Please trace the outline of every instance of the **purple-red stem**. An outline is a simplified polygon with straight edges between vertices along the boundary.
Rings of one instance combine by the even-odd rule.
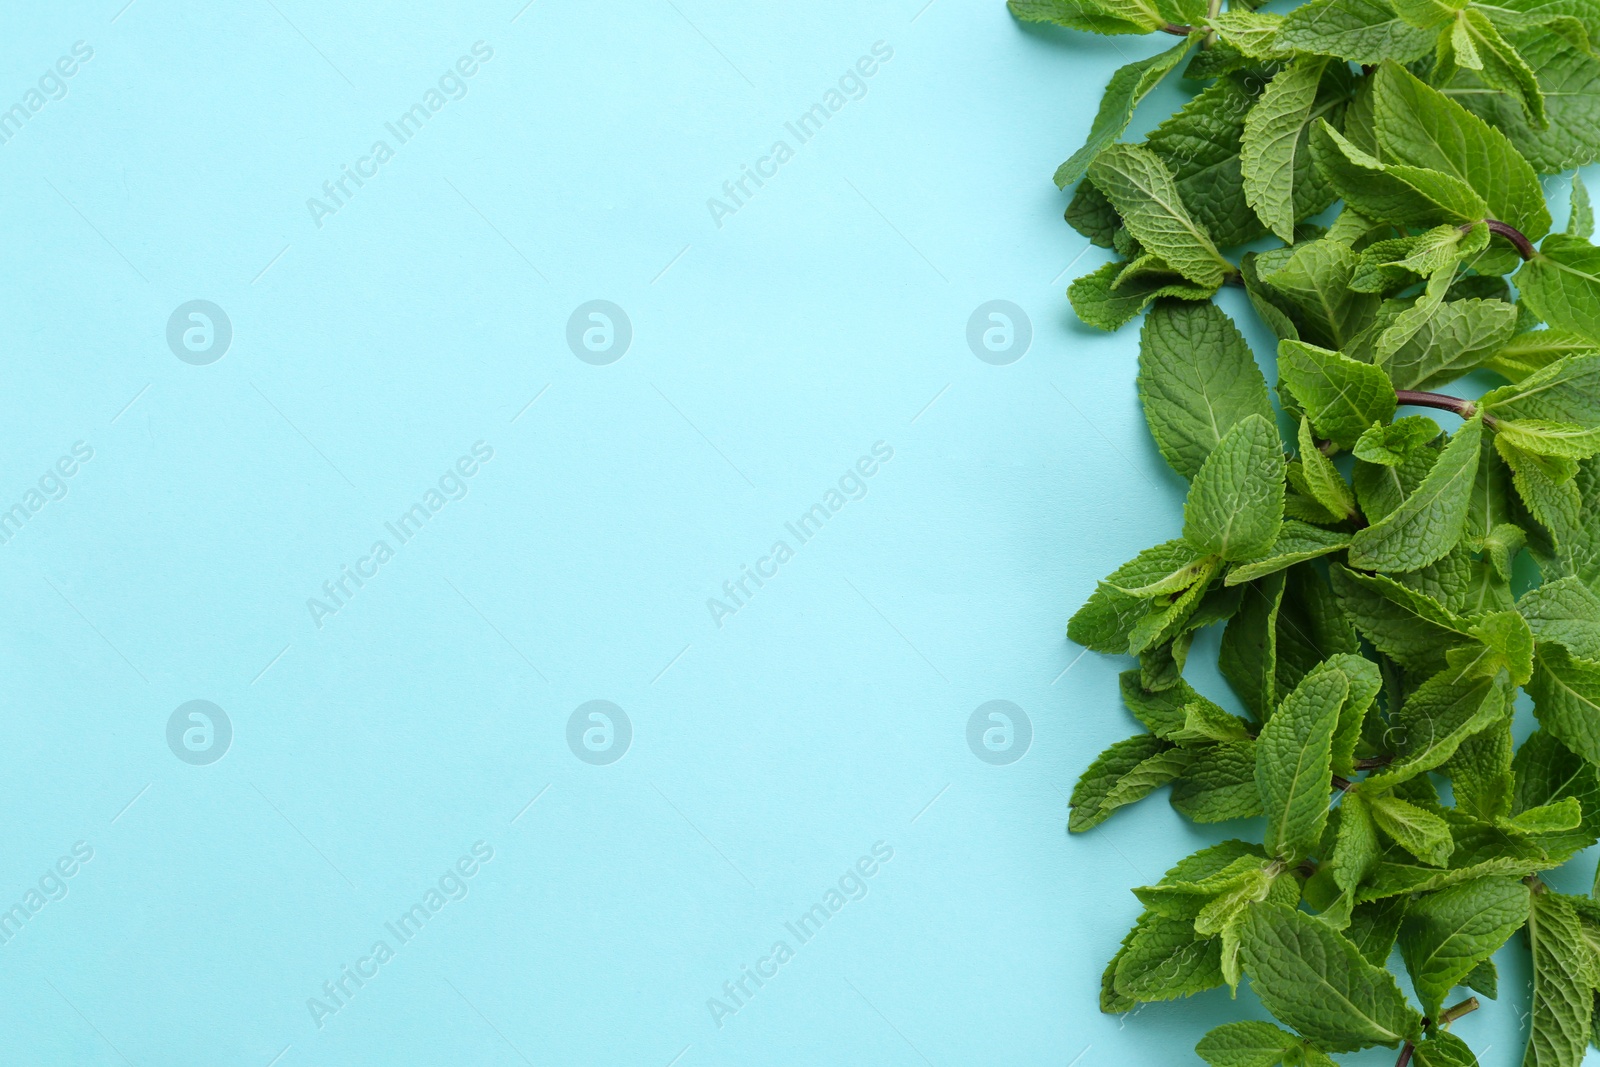
[[[1439,393],[1409,390],[1396,390],[1396,402],[1401,405],[1421,406],[1450,411],[1465,419],[1471,419],[1477,411],[1477,405],[1471,401]]]

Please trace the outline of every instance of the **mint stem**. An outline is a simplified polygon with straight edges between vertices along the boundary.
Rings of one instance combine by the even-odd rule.
[[[1408,390],[1396,390],[1396,404],[1426,407],[1450,411],[1465,419],[1470,419],[1476,414],[1477,405],[1471,401],[1439,393]]]
[[[1533,259],[1537,253],[1533,243],[1520,231],[1506,223],[1492,219],[1487,219],[1485,223],[1491,232],[1506,238],[1515,246],[1524,261]]]
[[[1407,1067],[1411,1060],[1414,1050],[1414,1045],[1408,1040],[1404,1045],[1394,1067]]]
[[[1478,1009],[1480,1004],[1476,997],[1470,997],[1465,1000],[1441,1012],[1438,1022],[1438,1026],[1447,1026],[1457,1019]]]
[[[1160,31],[1175,36],[1186,37],[1194,32],[1194,27],[1188,25],[1167,23],[1160,27]]]

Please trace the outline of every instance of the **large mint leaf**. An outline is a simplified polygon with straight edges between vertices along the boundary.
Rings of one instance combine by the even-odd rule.
[[[1366,570],[1393,571],[1414,571],[1444,557],[1462,538],[1481,449],[1482,420],[1476,417],[1462,425],[1416,490],[1395,510],[1379,522],[1355,533],[1348,556],[1351,567]]]
[[[1573,659],[1566,649],[1558,645],[1541,645],[1538,652],[1534,674],[1527,688],[1534,701],[1534,711],[1542,726],[1567,747],[1590,762],[1600,765],[1600,665]]]
[[[1358,629],[1382,652],[1409,669],[1427,672],[1442,670],[1446,665],[1446,654],[1449,649],[1472,643],[1469,624],[1424,594],[1408,588],[1386,576],[1363,574],[1335,564],[1330,567],[1330,583],[1342,606]]]
[[[1507,686],[1493,679],[1465,677],[1451,668],[1423,682],[1405,701],[1393,719],[1393,729],[1387,741],[1395,751],[1395,760],[1363,782],[1364,787],[1381,788],[1392,786],[1445,763],[1466,739],[1499,721],[1507,709]]]
[[[1378,363],[1387,371],[1395,388],[1433,390],[1474,369],[1513,338],[1518,316],[1514,305],[1495,299],[1466,299],[1443,303],[1404,341],[1391,349],[1380,347]]]
[[[1087,831],[1105,820],[1120,803],[1106,803],[1108,797],[1119,784],[1147,760],[1170,748],[1169,743],[1149,734],[1142,734],[1114,743],[1098,756],[1084,772],[1075,786],[1070,801],[1069,829],[1075,832]]]
[[[1349,285],[1359,257],[1348,245],[1329,237],[1262,253],[1252,260],[1258,281],[1280,298],[1296,324],[1296,339],[1335,349],[1342,348],[1371,323],[1381,301],[1377,295],[1353,291]]]
[[[1432,170],[1455,177],[1474,190],[1487,204],[1491,217],[1509,223],[1534,241],[1549,233],[1551,221],[1535,172],[1505,136],[1455,102],[1394,63],[1385,63],[1374,77],[1378,143],[1382,160]]]
[[[1515,100],[1530,124],[1537,129],[1545,129],[1549,124],[1543,95],[1538,80],[1526,61],[1502,35],[1488,15],[1474,6],[1459,12],[1449,31],[1441,35],[1437,80],[1444,80],[1459,67],[1474,70],[1485,84]]]
[[[1329,61],[1325,57],[1307,56],[1296,60],[1274,76],[1261,97],[1245,118],[1241,158],[1243,188],[1247,201],[1261,219],[1283,242],[1293,243],[1296,218],[1294,192],[1297,154],[1301,147],[1302,133],[1310,120],[1322,77]]]
[[[1129,233],[1149,252],[1158,256],[1174,270],[1198,286],[1219,286],[1232,268],[1218,252],[1209,235],[1190,216],[1178,192],[1173,177],[1159,157],[1145,147],[1119,144],[1105,148],[1088,168],[1091,179],[1117,209]]]
[[[1205,228],[1219,247],[1228,247],[1259,238],[1265,231],[1245,200],[1240,171],[1240,151],[1245,119],[1254,100],[1240,78],[1222,77],[1149,133],[1145,145],[1163,160],[1173,175],[1180,195],[1195,220]]]
[[[1405,63],[1420,58],[1433,49],[1437,33],[1405,24],[1392,8],[1378,0],[1312,0],[1289,12],[1275,40],[1283,47],[1317,54],[1333,56],[1369,66],[1391,58]]]
[[[1297,563],[1327,555],[1348,546],[1351,536],[1294,520],[1285,520],[1278,536],[1270,547],[1259,557],[1240,562],[1229,571],[1224,583],[1231,586],[1255,580],[1288,568]]]
[[[1189,767],[1171,788],[1171,805],[1194,823],[1211,823],[1256,816],[1262,813],[1261,801],[1254,778],[1255,758],[1255,741],[1217,743],[1195,750]]]
[[[1118,993],[1139,1001],[1162,1001],[1190,995],[1222,984],[1220,938],[1196,938],[1192,921],[1147,913],[1139,921],[1116,966],[1114,985]]]
[[[1185,572],[1201,557],[1186,541],[1176,539],[1145,550],[1107,577],[1068,623],[1068,638],[1093,650],[1111,654],[1128,654],[1128,639],[1134,628],[1150,609],[1150,598],[1132,595],[1124,590],[1138,589],[1158,583],[1172,575]]]
[[[1320,436],[1344,448],[1351,447],[1374,422],[1385,422],[1394,414],[1396,403],[1394,388],[1382,369],[1303,342],[1284,340],[1279,344],[1279,371],[1281,384],[1286,385]]]
[[[1352,143],[1321,119],[1313,127],[1311,148],[1318,166],[1350,208],[1375,221],[1427,230],[1442,225],[1465,225],[1482,221],[1488,214],[1487,204],[1473,188],[1459,178],[1421,167],[1383,162]]]
[[[1568,577],[1546,582],[1524,594],[1516,608],[1525,616],[1537,641],[1563,645],[1576,658],[1600,663],[1600,597],[1577,577]]]
[[[1493,90],[1474,71],[1460,71],[1444,90],[1493,127],[1503,132],[1536,170],[1549,175],[1600,159],[1600,58],[1591,52],[1584,35],[1565,32],[1555,26],[1508,33],[1509,40],[1534,71],[1544,98],[1549,126],[1539,130],[1530,123],[1516,98]]]
[[[1108,35],[1127,34],[1145,34],[1159,29],[1167,21],[1153,6],[1128,9],[1128,5],[1120,5],[1127,13],[1120,14],[1097,3],[1077,0],[1008,0],[1007,7],[1016,18],[1024,22],[1050,23],[1084,31]]]
[[[1281,527],[1284,503],[1284,460],[1276,428],[1265,417],[1253,413],[1236,424],[1223,437],[1195,475],[1185,507],[1184,537],[1199,551],[1233,562],[1257,556],[1271,546]]]
[[[1085,323],[1111,332],[1130,321],[1158,298],[1171,298],[1192,301],[1209,300],[1216,292],[1216,286],[1198,286],[1175,273],[1168,275],[1141,273],[1135,278],[1128,276],[1130,263],[1112,262],[1074,281],[1068,292],[1073,309]]]
[[[1555,866],[1600,839],[1600,778],[1595,767],[1570,750],[1546,730],[1537,730],[1526,739],[1516,753],[1513,763],[1514,779],[1513,810],[1518,815],[1576,801],[1580,808],[1580,819],[1576,827],[1537,834],[1533,839],[1550,855],[1549,866]]]
[[[1099,154],[1118,139],[1127,128],[1137,104],[1155,88],[1184,58],[1194,41],[1192,34],[1169,50],[1124,66],[1114,73],[1102,99],[1085,144],[1058,168],[1054,178],[1058,188],[1065,188],[1083,177]]]
[[[1242,335],[1225,313],[1210,302],[1194,303],[1162,301],[1149,311],[1141,335],[1138,386],[1149,428],[1167,462],[1180,474],[1192,479],[1232,427],[1252,414],[1271,419],[1272,411],[1265,379]]]
[[[1463,981],[1479,962],[1491,956],[1528,918],[1530,903],[1529,888],[1518,879],[1502,876],[1472,880],[1423,897],[1411,904],[1403,921],[1399,937],[1400,948],[1425,1014],[1436,1018],[1448,992]]]
[[[1264,845],[1270,854],[1293,862],[1314,851],[1327,821],[1331,783],[1333,738],[1350,689],[1350,679],[1334,665],[1311,672],[1285,699],[1265,725],[1256,741],[1256,781],[1267,817]]]
[[[1565,234],[1551,234],[1542,244],[1539,253],[1518,272],[1515,279],[1523,302],[1552,327],[1573,331],[1600,343],[1600,249],[1580,238]]]
[[[1348,1052],[1375,1045],[1393,1046],[1420,1033],[1420,1017],[1406,1002],[1390,973],[1365,961],[1353,943],[1311,915],[1264,902],[1250,907],[1241,936],[1241,955],[1254,990],[1272,1014],[1328,1052]]]
[[[1593,950],[1586,944],[1580,920],[1572,905],[1556,894],[1543,892],[1534,895],[1527,927],[1533,960],[1533,984],[1529,1043],[1523,1067],[1580,1067],[1589,1041],[1596,977]]]

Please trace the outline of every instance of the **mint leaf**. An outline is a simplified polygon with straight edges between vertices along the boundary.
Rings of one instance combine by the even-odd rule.
[[[1364,782],[1362,787],[1381,788],[1393,786],[1443,764],[1467,738],[1499,721],[1507,710],[1507,687],[1496,679],[1465,676],[1459,671],[1447,669],[1423,682],[1404,702],[1395,716],[1389,742],[1395,749],[1395,759]]]
[[[1138,385],[1148,426],[1164,458],[1180,474],[1192,479],[1229,430],[1249,415],[1273,417],[1265,380],[1244,338],[1225,313],[1211,303],[1159,302],[1149,311],[1141,335]]]
[[[1458,68],[1474,70],[1485,84],[1504,93],[1517,102],[1530,125],[1539,130],[1549,126],[1543,93],[1534,72],[1512,45],[1508,43],[1483,11],[1470,7],[1458,13],[1448,32],[1440,36],[1439,75],[1441,81]]]
[[[1256,782],[1268,818],[1264,844],[1269,854],[1293,862],[1313,852],[1327,819],[1329,793],[1331,786],[1333,736],[1350,689],[1349,679],[1338,668],[1327,667],[1312,672],[1287,696],[1263,728],[1256,742]]]
[[[1535,242],[1549,232],[1551,220],[1535,172],[1505,136],[1454,101],[1392,62],[1383,64],[1375,75],[1377,137],[1381,159],[1434,171],[1457,178],[1479,195],[1488,207],[1490,217],[1509,224]]]
[[[1536,657],[1534,674],[1527,688],[1534,701],[1534,712],[1543,727],[1568,748],[1592,763],[1600,764],[1600,665],[1574,659],[1564,647],[1553,645],[1540,645]]]
[[[1147,913],[1139,921],[1116,967],[1114,985],[1117,993],[1138,1001],[1162,1001],[1190,995],[1223,984],[1220,966],[1221,947],[1219,938],[1197,938],[1191,921]]]
[[[1255,742],[1225,742],[1196,749],[1188,769],[1172,786],[1171,803],[1175,810],[1196,823],[1212,823],[1261,815],[1263,806],[1254,780]]]
[[[1572,179],[1569,220],[1565,233],[1586,240],[1592,239],[1595,227],[1594,211],[1586,185],[1580,174],[1575,172]]]
[[[1169,50],[1122,67],[1113,74],[1090,130],[1086,143],[1057,169],[1054,178],[1057,187],[1063,189],[1084,177],[1097,156],[1120,137],[1130,122],[1135,108],[1184,58],[1195,40],[1191,35]]]
[[[1120,144],[1103,149],[1089,167],[1089,176],[1122,216],[1128,233],[1195,285],[1217,287],[1232,269],[1213,244],[1208,234],[1191,218],[1177,190],[1174,178],[1161,159],[1145,147]]]
[[[1436,561],[1450,551],[1462,537],[1481,448],[1482,420],[1476,417],[1462,425],[1416,490],[1394,511],[1375,524],[1357,532],[1352,539],[1348,558],[1352,567],[1369,570],[1412,571]]]
[[[1374,220],[1408,227],[1431,228],[1443,225],[1472,225],[1489,217],[1487,203],[1467,182],[1450,175],[1417,166],[1385,163],[1348,140],[1322,119],[1314,125],[1310,148],[1317,165],[1349,207]]]
[[[1418,671],[1437,671],[1446,667],[1446,653],[1448,649],[1472,642],[1467,623],[1436,601],[1383,575],[1364,574],[1334,564],[1330,569],[1330,581],[1335,594],[1357,628],[1382,652],[1407,668]]]
[[[1196,1045],[1196,1053],[1211,1067],[1275,1067],[1283,1062],[1286,1054],[1301,1047],[1299,1038],[1269,1023],[1254,1021],[1243,1021],[1221,1025],[1212,1030]]]
[[[1168,743],[1153,735],[1145,734],[1135,736],[1113,744],[1098,756],[1084,772],[1075,786],[1070,801],[1071,814],[1068,828],[1074,832],[1087,831],[1106,819],[1118,804],[1105,805],[1107,798],[1122,780],[1148,759],[1169,748]]]
[[[1419,860],[1431,866],[1443,867],[1448,861],[1454,846],[1448,826],[1441,816],[1393,795],[1368,793],[1366,799],[1375,824],[1378,828]]]
[[[1163,275],[1146,273],[1125,282],[1123,277],[1131,264],[1113,262],[1076,280],[1069,289],[1068,295],[1075,311],[1084,322],[1107,331],[1116,330],[1134,318],[1155,300],[1165,297],[1193,301],[1208,301],[1217,288],[1198,286],[1177,274]]]
[[[1229,561],[1252,558],[1266,550],[1275,540],[1282,523],[1284,494],[1283,458],[1276,429],[1263,415],[1251,414],[1229,429],[1195,475],[1185,507],[1184,537],[1199,551]]]
[[[1530,906],[1530,890],[1518,879],[1503,876],[1477,879],[1455,885],[1423,897],[1411,904],[1401,925],[1399,940],[1402,955],[1425,1014],[1436,1019],[1446,996],[1483,960],[1489,957],[1527,922]]]
[[[1142,10],[1131,5],[1115,5],[1127,13],[1113,13],[1112,9],[1096,3],[1077,0],[1008,0],[1007,7],[1016,18],[1024,22],[1050,23],[1084,31],[1108,35],[1123,34],[1143,34],[1159,29],[1165,21],[1151,6]]]
[[[1433,390],[1473,370],[1512,339],[1517,321],[1517,307],[1502,300],[1465,299],[1444,303],[1402,342],[1386,350],[1381,345],[1378,364],[1385,369],[1396,389]]]
[[[1432,1034],[1425,1040],[1416,1045],[1413,1060],[1420,1067],[1479,1067],[1479,1061],[1470,1048],[1462,1039],[1447,1031],[1440,1030]],[[1492,963],[1486,960],[1483,964],[1492,967]]]
[[[1535,841],[1549,856],[1548,865],[1555,866],[1600,839],[1600,775],[1593,766],[1574,753],[1545,729],[1531,734],[1517,751],[1513,761],[1514,783],[1512,810],[1517,818],[1575,803],[1580,811],[1577,823],[1569,829],[1538,831]]]
[[[1291,519],[1285,520],[1273,544],[1258,557],[1237,564],[1229,570],[1225,583],[1232,586],[1251,581],[1288,568],[1299,562],[1327,555],[1348,546],[1351,535],[1327,530]]]
[[[1583,1061],[1589,1039],[1596,975],[1592,950],[1585,944],[1581,924],[1573,906],[1555,893],[1543,892],[1534,895],[1527,927],[1533,959],[1533,984],[1530,1039],[1523,1067],[1574,1067]]]
[[[1549,581],[1529,591],[1518,601],[1517,608],[1524,616],[1538,642],[1562,645],[1577,659],[1600,662],[1600,597],[1577,577],[1567,577]]]
[[[1265,225],[1284,241],[1293,243],[1296,217],[1294,191],[1297,153],[1318,95],[1318,88],[1328,61],[1325,57],[1309,56],[1299,58],[1276,75],[1245,119],[1241,155],[1243,188],[1246,199]]]
[[[1552,27],[1507,32],[1508,39],[1535,73],[1544,99],[1549,126],[1541,130],[1530,123],[1518,98],[1492,89],[1477,73],[1464,70],[1457,73],[1445,91],[1506,136],[1537,171],[1549,175],[1591,162],[1600,156],[1600,58],[1591,52],[1587,35]]]
[[[1399,18],[1393,9],[1379,0],[1311,0],[1288,13],[1276,39],[1280,46],[1294,50],[1332,56],[1366,65],[1375,64],[1391,58],[1405,63],[1420,58],[1433,49],[1437,34],[1410,26]]]
[[[1375,1045],[1393,1046],[1420,1032],[1420,1017],[1406,1002],[1390,974],[1366,961],[1353,943],[1312,916],[1279,905],[1264,903],[1250,907],[1241,936],[1241,957],[1258,996],[1272,1014],[1328,1052],[1348,1052]]]
[[[1279,371],[1281,384],[1286,385],[1320,436],[1346,448],[1351,447],[1374,422],[1383,422],[1393,415],[1396,405],[1394,388],[1382,369],[1303,342],[1286,340],[1279,344]]]
[[[1600,342],[1600,249],[1582,239],[1564,234],[1551,234],[1541,245],[1540,252],[1517,273],[1516,278],[1522,301],[1552,327],[1573,331],[1593,341]]]

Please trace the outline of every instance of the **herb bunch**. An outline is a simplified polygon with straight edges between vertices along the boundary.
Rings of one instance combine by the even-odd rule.
[[[1520,930],[1532,957],[1533,984],[1526,1066],[1577,1067],[1600,1022],[1600,900],[1559,893],[1539,877],[1600,839],[1600,264],[1589,197],[1575,174],[1566,232],[1554,232],[1539,178],[1600,158],[1600,0],[1311,0],[1283,15],[1207,0],[1010,0],[1015,17],[1104,34],[1171,33],[1177,44],[1115,72],[1086,141],[1055,173],[1059,187],[1076,186],[1066,221],[1121,258],[1074,282],[1068,296],[1083,321],[1113,331],[1144,313],[1137,384],[1150,430],[1165,460],[1190,482],[1181,536],[1146,550],[1107,577],[1069,623],[1068,637],[1092,650],[1138,659],[1121,677],[1121,699],[1144,730],[1102,752],[1074,788],[1069,829],[1084,832],[1165,784],[1179,813],[1200,824],[1257,818],[1261,841],[1227,840],[1179,861],[1158,884],[1133,890],[1145,909],[1103,974],[1100,1008],[1109,1013],[1248,981],[1280,1026],[1253,1020],[1220,1024],[1196,1048],[1212,1067],[1333,1064],[1328,1054],[1396,1047],[1399,1066],[1458,1067],[1479,1062],[1449,1025],[1498,987],[1493,954]],[[1225,286],[1239,286],[1276,337],[1279,411],[1243,334],[1211,299]],[[1193,635],[1222,625],[1218,666],[1246,714],[1232,714],[1183,678]],[[1141,143],[1122,142],[1139,100],[1173,76],[1199,90]],[[1538,728],[1518,746],[1511,728],[1520,690],[1530,696]],[[1472,373],[1495,386],[1472,400],[1438,390]],[[1389,969],[1397,948],[1416,1004]]]

